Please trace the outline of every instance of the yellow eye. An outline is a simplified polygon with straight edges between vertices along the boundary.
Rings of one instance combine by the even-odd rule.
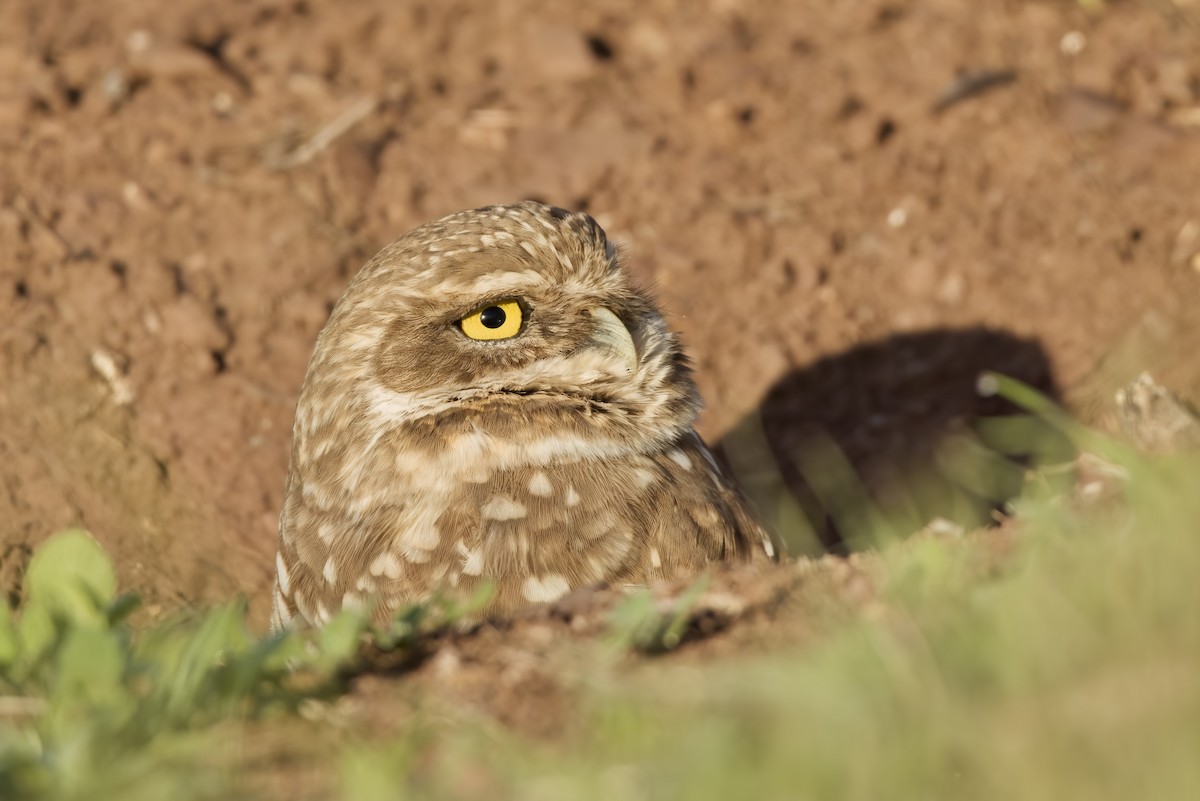
[[[474,340],[489,341],[509,339],[517,335],[520,331],[523,319],[523,312],[518,302],[514,300],[507,300],[479,309],[461,320],[460,325],[465,335]]]

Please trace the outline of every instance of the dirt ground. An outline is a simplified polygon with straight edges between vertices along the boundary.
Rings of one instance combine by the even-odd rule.
[[[1200,2],[1112,2],[1096,12],[1069,0],[795,2],[638,0],[581,4],[275,0],[208,2],[9,0],[0,9],[0,584],[15,595],[29,549],[58,528],[81,523],[117,558],[125,585],[149,599],[151,612],[247,594],[256,620],[264,620],[294,403],[316,333],[349,277],[374,251],[407,228],[455,209],[533,197],[593,213],[660,296],[693,355],[708,405],[702,432],[714,441],[758,423],[789,482],[807,431],[825,430],[867,479],[929,455],[942,434],[993,408],[978,399],[974,381],[983,368],[1004,371],[1090,410],[1139,369],[1153,368],[1195,398],[1200,247]]]

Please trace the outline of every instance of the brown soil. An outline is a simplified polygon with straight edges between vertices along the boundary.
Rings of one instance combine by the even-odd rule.
[[[1089,408],[1146,365],[1167,374],[1175,390],[1195,397],[1200,375],[1182,358],[1199,339],[1194,299],[1200,283],[1200,37],[1194,2],[1112,2],[1095,14],[1070,1],[793,2],[416,3],[259,0],[255,2],[9,0],[0,7],[0,579],[14,596],[30,547],[71,523],[88,527],[116,557],[125,585],[146,595],[152,611],[246,594],[263,621],[294,403],[313,340],[336,296],[366,257],[403,230],[454,209],[532,197],[590,211],[626,249],[634,269],[654,284],[693,353],[708,406],[703,432],[716,441],[759,420],[787,481],[798,483],[795,455],[813,425],[829,434],[868,480],[922,457],[961,422],[991,411],[974,393],[979,370],[999,369]],[[734,462],[764,440],[729,438]]]

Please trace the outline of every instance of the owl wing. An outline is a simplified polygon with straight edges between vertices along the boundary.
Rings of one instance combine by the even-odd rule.
[[[647,579],[669,578],[693,573],[712,561],[779,560],[782,545],[757,519],[745,498],[731,481],[725,477],[713,456],[698,434],[692,432],[673,447],[652,457],[664,478],[652,487],[647,517],[649,536]]]

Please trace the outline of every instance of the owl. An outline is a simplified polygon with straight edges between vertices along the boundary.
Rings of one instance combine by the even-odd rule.
[[[756,520],[692,427],[702,404],[678,340],[649,296],[631,282],[601,227],[588,215],[532,202],[462,211],[417,228],[381,250],[353,279],[319,335],[298,402],[276,560],[272,626],[321,625],[344,607],[371,608],[378,620],[431,597],[467,598],[486,594],[485,615],[505,615],[592,585],[634,586],[692,573],[718,560],[778,559],[779,545]]]

